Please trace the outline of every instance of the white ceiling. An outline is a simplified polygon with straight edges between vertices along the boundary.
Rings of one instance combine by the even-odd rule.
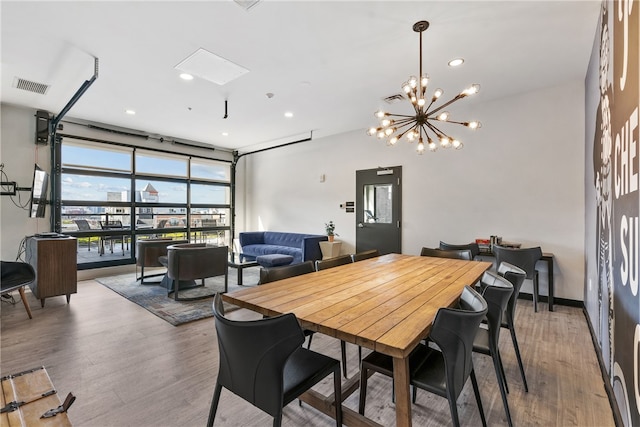
[[[482,85],[477,98],[459,102],[484,102],[585,77],[601,1],[438,1],[283,1],[265,0],[246,11],[232,1],[49,1],[1,1],[1,101],[59,113],[83,83],[94,74],[94,57],[99,58],[99,77],[66,116],[74,117],[222,147],[244,150],[305,138],[312,131],[315,138],[376,125],[373,112],[386,104],[380,99],[401,92],[401,84],[411,75],[418,75],[419,36],[411,28],[416,21],[427,20],[432,24],[423,36],[424,70],[430,75],[432,88],[441,87],[451,97],[473,82]],[[203,79],[181,80],[175,66],[201,47],[251,71],[222,86]],[[51,85],[45,96],[12,87],[16,77]],[[456,57],[464,57],[466,62],[454,70],[446,62]],[[402,113],[407,101],[388,108]],[[228,99],[228,118],[224,119],[224,101]],[[284,118],[285,111],[293,112],[294,118]],[[136,115],[125,115],[126,109],[136,110]]]

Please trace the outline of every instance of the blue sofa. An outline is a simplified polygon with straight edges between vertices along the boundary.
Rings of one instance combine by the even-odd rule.
[[[293,257],[293,264],[299,263],[310,260],[314,261],[322,259],[322,255],[319,242],[328,240],[327,235],[316,235],[296,233],[263,231],[265,232],[243,232],[239,233],[239,239],[242,250],[242,258],[249,260],[255,260],[259,255],[274,254],[285,254]]]

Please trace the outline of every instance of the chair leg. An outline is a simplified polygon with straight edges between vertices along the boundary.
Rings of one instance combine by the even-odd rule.
[[[506,393],[508,394],[509,392],[509,390],[505,372],[503,363],[502,362],[501,357],[498,353],[498,359],[500,367],[501,373],[502,378]]]
[[[336,421],[336,427],[342,427],[342,405],[341,386],[342,388],[340,373],[340,368],[336,367],[334,370],[334,393],[336,409],[335,411]]]
[[[307,347],[307,349],[310,349],[311,344],[313,336],[313,334],[312,332],[309,336]]]
[[[496,351],[491,354],[501,395],[509,427],[513,427],[513,425],[509,408],[508,403],[505,387],[505,383],[504,372],[501,362],[499,351]]]
[[[32,313],[24,291],[24,287],[20,287],[19,290],[20,295],[24,306],[29,318],[32,319]]]
[[[486,419],[480,395],[477,381],[473,367],[470,374],[470,375],[475,396],[481,418],[482,423],[483,427],[487,427]],[[454,404],[455,406],[455,401]]]
[[[452,392],[448,390],[447,393],[448,394],[447,399],[449,404],[452,420],[454,427],[460,427],[460,424],[457,409],[457,404],[455,398],[455,396],[453,396]],[[483,426],[486,427],[486,424]]]
[[[534,312],[538,312],[538,308],[539,288],[538,277],[537,270],[536,272],[533,279],[533,290],[534,308]]]
[[[341,340],[340,342],[341,346],[342,367],[344,377],[347,378],[346,358],[346,344],[345,342]]]
[[[512,323],[509,328],[511,335],[513,346],[514,346],[518,363],[522,379],[524,384],[525,392],[528,392],[528,386],[523,365],[516,336],[515,328]]]
[[[212,401],[208,420],[207,427],[212,427],[214,423],[214,419],[216,414],[222,387],[219,383],[216,383],[216,384]]]
[[[367,385],[368,375],[368,370],[364,364],[361,366],[360,379],[360,390],[359,403],[359,407],[358,411],[360,415],[364,415],[365,410],[366,398]]]
[[[282,421],[282,408],[274,417],[273,423],[273,427],[281,427]]]

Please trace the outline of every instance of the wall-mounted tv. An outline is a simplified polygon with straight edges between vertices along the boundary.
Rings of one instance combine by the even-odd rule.
[[[32,218],[41,218],[45,217],[45,210],[47,202],[48,173],[35,164],[31,192],[29,215]]]

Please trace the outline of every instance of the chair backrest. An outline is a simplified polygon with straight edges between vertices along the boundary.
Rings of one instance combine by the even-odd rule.
[[[249,321],[234,321],[225,317],[221,294],[216,294],[213,305],[219,350],[219,364],[218,381],[220,385],[273,416],[283,407],[283,376],[285,363],[289,357],[304,341],[304,335],[295,315],[291,313],[278,316]]]
[[[446,250],[431,248],[423,247],[421,251],[421,256],[425,256],[454,259],[469,260],[473,259],[471,251],[467,249],[463,250]]]
[[[82,231],[91,230],[90,224],[89,224],[87,220],[81,219],[76,219],[78,220],[74,220],[78,228],[78,230]]]
[[[291,265],[268,268],[261,268],[260,273],[260,279],[259,284],[264,284],[292,277],[314,272],[315,270],[313,261],[304,261],[306,262]]]
[[[481,281],[481,285],[484,289],[482,294],[488,306],[487,319],[490,344],[490,348],[497,349],[503,314],[513,293],[513,285],[503,277],[495,273],[487,271],[483,275]]]
[[[467,285],[462,292],[458,308],[440,308],[436,315],[429,337],[441,350],[444,358],[448,390],[457,398],[461,392],[472,369],[472,352],[474,339],[481,321],[487,313],[487,304],[481,295]]]
[[[316,271],[319,271],[351,263],[353,263],[351,255],[344,255],[324,260],[316,260]]]
[[[472,254],[472,259],[479,255],[480,251],[478,243],[460,244],[451,244],[440,241],[439,248],[443,250],[470,250]]]
[[[351,255],[353,263],[354,262],[361,261],[367,259],[374,258],[379,256],[379,252],[376,248],[371,250],[364,251],[357,253],[355,253]]]
[[[176,280],[192,280],[222,275],[227,274],[228,264],[228,246],[216,246],[204,244],[194,244],[186,243],[172,245],[167,247],[167,253],[168,259],[167,270],[168,278]]]
[[[512,322],[515,318],[515,314],[517,299],[522,285],[526,277],[526,272],[518,267],[506,262],[501,262],[498,267],[498,273],[510,282],[513,286],[513,292],[507,305],[506,315],[510,318],[508,320]]]
[[[16,261],[0,261],[0,285],[2,293],[9,292],[34,281],[36,276],[34,268],[28,263]]]
[[[507,262],[520,268],[526,272],[526,279],[533,279],[536,273],[535,266],[537,261],[541,259],[542,255],[542,251],[540,247],[536,247],[520,249],[512,248],[507,248],[499,246],[494,246],[493,250],[496,260],[496,265],[499,265],[503,262]]]

